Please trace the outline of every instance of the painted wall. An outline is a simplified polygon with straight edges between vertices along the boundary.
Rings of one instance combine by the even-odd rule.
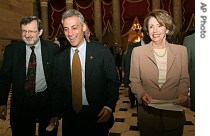
[[[20,35],[20,30],[19,23],[22,17],[26,16],[27,15],[34,15],[34,8],[33,0],[1,0],[0,9],[0,40],[17,40],[21,38]]]

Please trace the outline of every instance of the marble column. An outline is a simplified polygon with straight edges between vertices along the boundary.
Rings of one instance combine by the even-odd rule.
[[[160,9],[160,0],[152,0],[152,7],[153,11],[155,9]]]
[[[120,17],[120,5],[119,0],[112,0],[113,13],[112,18],[113,16],[113,24],[112,22],[113,29],[114,41],[113,41],[115,46],[121,47],[121,32]]]
[[[66,10],[71,9],[73,9],[73,0],[66,0]]]
[[[41,19],[43,23],[43,30],[44,30],[42,35],[42,39],[48,40],[49,39],[49,35],[48,20],[48,0],[40,0],[41,12]]]
[[[176,26],[177,33],[179,33],[182,29],[182,0],[173,0],[173,16],[174,22]]]
[[[94,0],[94,24],[95,34],[99,41],[102,41],[102,22],[101,7],[101,0]]]

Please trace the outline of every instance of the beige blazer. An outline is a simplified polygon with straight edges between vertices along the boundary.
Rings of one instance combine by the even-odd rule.
[[[145,46],[141,46],[134,48],[131,58],[130,77],[130,85],[133,92],[137,97],[140,106],[138,110],[141,117],[142,117],[140,122],[149,126],[154,127],[161,127],[156,123],[151,123],[154,121],[160,121],[160,115],[165,115],[168,117],[163,117],[163,121],[166,125],[165,128],[170,128],[179,127],[185,123],[185,118],[183,112],[172,112],[160,110],[152,109],[141,105],[142,101],[141,102],[141,97],[144,92],[146,92],[150,95],[155,99],[163,99],[161,100],[176,99],[179,93],[188,94],[189,90],[189,85],[188,62],[187,48],[183,46],[167,43],[168,48],[167,57],[167,68],[166,81],[161,88],[158,85],[158,80],[159,74],[157,65],[153,51],[153,48],[151,42]],[[174,117],[176,115],[179,117]]]

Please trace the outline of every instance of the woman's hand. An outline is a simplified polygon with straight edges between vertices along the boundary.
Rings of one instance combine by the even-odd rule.
[[[143,93],[142,97],[141,98],[142,102],[146,105],[148,105],[151,101],[152,97],[148,94],[147,93]]]
[[[177,99],[176,104],[180,105],[184,107],[190,107],[190,101],[189,96],[183,94],[179,94],[178,97],[178,101]]]

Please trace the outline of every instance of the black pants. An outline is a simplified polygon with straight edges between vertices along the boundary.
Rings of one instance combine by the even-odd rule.
[[[97,123],[98,117],[98,113],[96,112],[88,106],[83,106],[83,107],[79,113],[76,113],[72,110],[67,112],[67,110],[64,111],[66,111],[64,115],[63,114],[62,125],[62,136],[69,136],[74,133],[75,133],[79,136],[85,135],[98,136],[108,136],[110,130],[114,123],[114,119],[113,114],[110,120],[104,123]]]
[[[129,95],[129,99],[131,104],[132,109],[134,107],[136,99],[134,93],[133,94],[130,87],[129,89],[129,93],[128,91]]]
[[[46,128],[49,124],[51,117],[49,113],[50,108],[49,105],[50,104],[49,101],[48,96],[46,92],[42,92],[44,93],[40,93],[33,95],[35,96],[28,97],[26,96],[23,101],[22,106],[20,110],[16,115],[12,115],[11,117],[11,121],[12,135],[15,136],[35,136],[36,128],[36,123],[38,123],[39,124],[38,129],[38,135],[41,136],[57,136],[57,128],[50,132],[46,131]]]
[[[121,83],[123,83],[122,71],[120,67],[118,67],[119,77]]]
[[[190,110],[195,112],[195,86],[194,86],[190,88],[190,101],[191,105]]]

